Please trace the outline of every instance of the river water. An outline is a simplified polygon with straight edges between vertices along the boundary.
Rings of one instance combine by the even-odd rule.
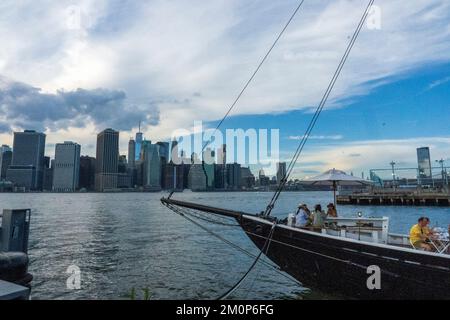
[[[32,208],[32,212],[29,251],[30,259],[29,271],[35,276],[32,285],[32,299],[127,299],[134,288],[137,299],[143,299],[143,289],[148,290],[152,299],[213,299],[225,292],[246,272],[253,259],[239,252],[163,206],[158,201],[165,193],[69,194],[0,194],[0,209]],[[308,290],[271,269],[260,264],[231,298],[238,299],[325,299],[330,297],[322,293]],[[355,216],[359,210],[366,216],[389,216],[391,220],[390,232],[405,233],[420,215],[428,215],[432,220],[432,225],[446,226],[450,221],[450,208],[400,207],[370,207],[342,206],[338,208],[340,216]],[[185,192],[176,194],[174,198],[253,213],[263,211],[273,193],[199,193]],[[298,202],[305,202],[311,207],[318,202],[324,206],[332,200],[332,194],[327,192],[286,192],[281,195],[273,214],[282,218],[294,210]],[[258,250],[239,228],[214,225],[202,222],[213,231],[256,254]],[[77,266],[81,272],[81,290],[68,289],[66,282],[69,276],[67,269],[71,266]]]

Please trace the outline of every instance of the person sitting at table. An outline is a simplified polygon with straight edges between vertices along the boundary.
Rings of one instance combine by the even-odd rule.
[[[424,232],[429,240],[434,240],[438,237],[437,236],[433,229],[429,227],[430,223],[430,219],[427,217],[425,217],[426,222],[426,226],[424,228]]]
[[[329,203],[327,207],[328,208],[327,213],[327,218],[331,217],[332,218],[337,218],[338,216],[336,208],[334,204],[333,203]]]
[[[326,215],[324,211],[322,211],[322,208],[320,204],[315,205],[315,209],[312,213],[311,215],[312,219],[312,224],[314,228],[322,228],[324,224],[324,220],[326,219]]]
[[[429,222],[426,217],[421,217],[418,219],[418,223],[413,226],[410,230],[410,241],[412,245],[415,249],[422,249],[426,251],[430,251],[432,250],[431,246],[427,243],[429,240],[426,227]]]
[[[297,211],[296,216],[295,228],[296,227],[303,228],[307,226],[311,223],[310,218],[310,211],[307,206],[306,204],[300,204]]]

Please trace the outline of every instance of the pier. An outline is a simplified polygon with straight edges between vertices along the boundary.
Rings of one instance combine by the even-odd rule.
[[[450,195],[442,193],[421,193],[423,194],[400,192],[389,192],[387,193],[356,193],[345,195],[337,195],[337,203],[341,205],[371,205],[375,206],[379,205],[404,206],[433,206],[450,207]]]

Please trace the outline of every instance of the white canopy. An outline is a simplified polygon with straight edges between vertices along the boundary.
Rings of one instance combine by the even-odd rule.
[[[360,185],[368,185],[372,182],[356,177],[347,174],[343,171],[335,169],[331,169],[322,174],[318,175],[318,176],[303,180],[303,182],[313,185],[328,185],[332,186],[337,185],[347,186]]]
[[[302,182],[313,185],[322,185],[326,186],[328,185],[333,187],[334,195],[334,203],[336,206],[336,191],[338,185],[345,186],[366,185],[370,185],[372,181],[369,181],[356,177],[347,174],[343,171],[335,169],[331,169],[322,174],[315,177],[303,180]]]

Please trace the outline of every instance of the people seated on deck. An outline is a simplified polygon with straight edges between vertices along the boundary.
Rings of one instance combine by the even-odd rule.
[[[327,213],[327,218],[337,218],[338,216],[336,208],[334,204],[333,203],[329,203],[327,207],[328,208]]]
[[[428,230],[427,226],[429,223],[429,219],[425,217],[420,217],[417,224],[412,227],[410,231],[410,241],[413,247],[417,249],[422,249],[426,251],[431,251],[432,249],[431,245],[428,243],[430,242],[429,235],[429,228]]]
[[[296,227],[301,227],[299,228],[306,227],[311,224],[310,215],[310,211],[307,206],[306,204],[300,204],[297,211],[296,216],[295,228]]]
[[[322,212],[322,208],[320,204],[318,204],[315,206],[315,210],[311,213],[312,222],[312,226],[315,228],[322,228],[324,224],[324,220],[326,219],[326,214],[323,210]]]

